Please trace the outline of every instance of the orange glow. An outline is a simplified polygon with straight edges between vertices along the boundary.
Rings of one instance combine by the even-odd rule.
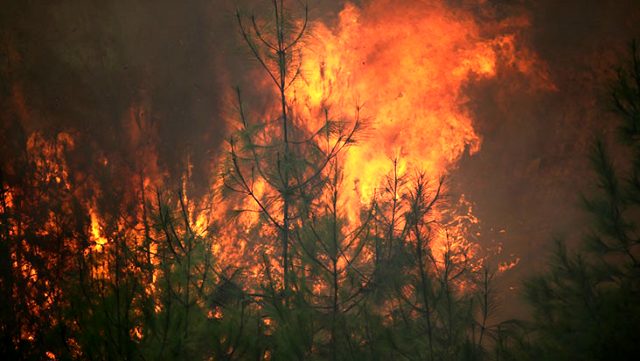
[[[13,193],[11,189],[6,189],[3,194],[4,198],[3,202],[0,206],[0,210],[1,212],[5,212],[9,209],[13,208],[13,200],[14,198]]]
[[[57,184],[60,184],[69,190],[71,186],[69,178],[68,168],[64,158],[65,152],[74,148],[75,143],[73,138],[69,133],[63,132],[59,132],[54,140],[46,139],[40,132],[34,132],[29,137],[26,144],[28,152],[34,165],[39,173],[43,178],[38,180],[44,183],[53,181]]]
[[[218,306],[216,306],[212,309],[214,310],[209,310],[207,316],[210,319],[215,319],[219,320],[223,318],[223,315],[222,308]]]
[[[377,0],[360,7],[347,3],[332,26],[319,21],[311,24],[301,49],[300,75],[286,91],[291,121],[313,133],[322,128],[326,119],[348,123],[357,118],[366,122],[362,132],[356,135],[357,143],[339,156],[343,176],[340,193],[340,209],[348,221],[345,231],[359,223],[360,212],[375,200],[385,197],[385,177],[395,169],[398,177],[410,179],[419,172],[434,183],[456,168],[458,160],[465,154],[473,155],[480,149],[481,139],[474,128],[474,120],[469,109],[466,88],[476,82],[497,78],[510,71],[531,77],[533,86],[553,88],[545,75],[545,70],[533,53],[518,43],[518,33],[531,24],[525,15],[491,23],[480,23],[469,8],[448,7],[443,2],[431,1],[417,3]],[[277,279],[281,265],[276,261],[279,250],[273,243],[251,243],[252,247],[244,248],[251,238],[278,239],[267,227],[254,228],[260,223],[261,209],[248,197],[227,206],[244,212],[238,218],[239,225],[223,225],[222,236],[212,247],[214,253],[226,262],[236,265],[248,264],[248,275],[257,279],[264,271],[263,254],[268,256]],[[469,232],[479,220],[473,216],[471,204],[462,196],[458,203],[436,207],[429,216],[443,226],[431,234],[430,246],[436,259],[442,260],[446,255],[477,268],[481,266],[458,258],[476,256],[478,252]],[[251,185],[255,198],[261,199],[274,191],[258,176]],[[272,83],[263,79],[253,83],[267,94],[273,91]],[[363,247],[360,257],[369,263],[374,257],[374,249]],[[274,101],[260,117],[272,118],[279,105]],[[399,202],[410,185],[404,185],[392,195]],[[339,256],[338,269],[343,272],[349,260]],[[313,284],[314,293],[324,289],[321,285]],[[458,208],[458,212],[447,212],[446,207]],[[403,219],[398,216],[398,227],[402,227]],[[260,137],[269,137],[269,128]]]
[[[289,95],[299,119],[311,129],[318,129],[323,109],[328,109],[330,119],[352,119],[357,107],[369,126],[356,145],[349,150],[344,157],[345,190],[353,194],[348,195],[352,221],[360,206],[369,202],[376,193],[384,176],[392,169],[392,159],[397,159],[400,176],[420,169],[428,178],[435,179],[448,173],[465,152],[472,154],[479,150],[481,140],[473,127],[473,121],[466,107],[465,86],[475,79],[496,78],[500,62],[518,64],[517,71],[528,72],[536,65],[535,59],[520,59],[528,54],[518,51],[515,34],[484,35],[481,26],[468,11],[446,8],[442,2],[419,4],[383,0],[372,2],[361,9],[348,3],[340,14],[337,26],[332,29],[321,23],[316,23],[303,49],[302,79],[290,88]],[[528,25],[527,21],[519,20],[519,27]]]
[[[98,219],[99,219],[97,214],[91,207],[90,212],[90,227],[91,241],[94,243],[92,247],[97,251],[102,251],[104,246],[107,242],[107,239],[101,234],[100,225]]]
[[[500,272],[504,272],[509,270],[512,269],[518,265],[520,261],[520,257],[516,257],[512,254],[513,255],[510,255],[511,259],[507,261],[501,262],[498,266],[498,271]]]

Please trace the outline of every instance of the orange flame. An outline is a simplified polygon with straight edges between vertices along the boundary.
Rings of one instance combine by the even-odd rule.
[[[493,23],[481,23],[471,9],[450,7],[440,1],[404,2],[377,0],[360,7],[348,3],[340,13],[335,26],[315,21],[300,49],[300,76],[286,91],[294,121],[314,132],[322,127],[327,112],[329,119],[348,122],[356,114],[368,124],[365,131],[358,136],[357,144],[341,155],[343,170],[343,186],[341,203],[346,209],[346,216],[351,223],[356,222],[361,209],[380,193],[385,176],[390,173],[395,165],[399,177],[411,176],[413,172],[422,172],[427,179],[437,179],[450,173],[465,153],[472,155],[480,149],[481,139],[474,129],[474,120],[467,106],[466,88],[476,82],[496,78],[507,72],[525,73],[536,87],[552,89],[544,68],[533,53],[518,43],[518,33],[530,24],[525,15]],[[213,249],[225,260],[238,260],[255,257],[259,253],[274,254],[273,245],[255,245],[250,251],[253,255],[243,255],[250,228],[258,221],[260,210],[249,200],[237,207],[248,211],[240,219],[241,227],[233,227]],[[446,221],[448,230],[435,233],[432,246],[435,255],[440,257],[462,248],[469,257],[476,253],[468,234],[470,227],[480,221],[473,216],[471,203],[462,196],[459,206],[467,206],[467,210]],[[265,184],[258,178],[254,190],[261,198]],[[272,89],[269,81],[254,81],[268,93]],[[262,266],[258,261],[251,269],[256,278]],[[446,218],[444,210],[436,210],[435,218]],[[242,239],[242,247],[238,250],[237,239]],[[270,109],[278,109],[275,103]]]
[[[93,248],[97,251],[102,251],[103,247],[107,243],[107,239],[103,236],[100,229],[99,218],[97,214],[93,208],[90,208],[89,212],[90,216],[90,228],[91,240],[94,244]]]
[[[473,126],[473,121],[465,106],[464,86],[474,79],[496,77],[500,58],[506,62],[524,64],[516,69],[525,72],[535,64],[534,60],[519,61],[514,34],[505,34],[488,38],[482,35],[482,29],[470,12],[446,8],[442,2],[430,2],[426,5],[383,0],[374,2],[361,9],[349,4],[340,12],[338,25],[332,30],[322,23],[317,23],[303,50],[303,80],[295,83],[289,92],[297,113],[310,122],[309,128],[318,127],[313,122],[324,109],[328,109],[333,118],[348,118],[357,106],[362,106],[362,114],[370,123],[370,131],[361,138],[358,146],[350,149],[345,159],[346,186],[357,193],[350,198],[366,203],[371,199],[383,176],[390,171],[393,159],[399,159],[399,170],[418,169],[434,180],[447,173],[467,150],[471,155],[479,149],[481,141]]]

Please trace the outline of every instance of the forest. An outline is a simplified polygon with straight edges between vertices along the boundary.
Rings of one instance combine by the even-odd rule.
[[[189,117],[181,109],[154,105],[173,98],[153,89],[161,81],[144,78],[157,72],[151,65],[134,70],[140,81],[119,68],[118,52],[99,54],[105,74],[95,71],[92,54],[63,52],[83,72],[73,73],[53,61],[41,70],[20,42],[6,26],[2,28],[1,102],[0,219],[0,356],[1,360],[634,360],[640,355],[640,173],[640,45],[630,38],[598,98],[611,120],[612,134],[590,133],[587,152],[573,155],[588,162],[584,185],[574,189],[580,223],[564,235],[546,234],[553,250],[544,256],[544,266],[527,271],[513,293],[499,283],[520,260],[478,242],[483,219],[474,214],[472,201],[459,194],[452,174],[460,161],[483,151],[471,114],[459,105],[468,84],[488,82],[511,71],[540,92],[554,87],[541,72],[543,61],[524,48],[515,35],[487,35],[462,15],[435,1],[424,12],[446,12],[416,20],[419,26],[436,26],[434,49],[418,50],[423,36],[405,35],[418,25],[391,22],[393,28],[379,28],[378,17],[394,17],[392,11],[346,5],[334,29],[314,19],[313,3],[273,0],[255,11],[240,7],[225,15],[247,80],[231,82],[224,94],[225,110],[212,110],[225,125],[217,130],[192,121],[196,133],[215,132],[202,139],[218,144],[216,152],[201,151],[197,141],[181,143]],[[98,113],[95,125],[55,120],[66,112],[72,116]],[[65,100],[34,100],[33,94],[72,94],[73,110],[63,110]],[[76,84],[87,84],[87,94],[59,86],[68,77]],[[172,128],[162,130],[153,112],[166,112]],[[506,302],[521,305],[517,316],[502,312]],[[177,89],[175,97],[196,98],[196,90]],[[135,84],[135,90],[117,87],[120,76]],[[496,31],[518,31],[520,25],[495,25]],[[377,26],[357,28],[368,15]],[[383,40],[370,46],[365,43],[370,35]],[[114,150],[99,147],[101,141],[115,143]],[[207,68],[198,59],[184,66]],[[119,130],[114,137],[108,118]]]

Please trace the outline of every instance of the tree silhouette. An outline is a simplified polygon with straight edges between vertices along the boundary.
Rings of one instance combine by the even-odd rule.
[[[635,41],[631,47],[630,62],[618,70],[618,76],[610,94],[613,110],[620,120],[618,128],[619,142],[623,149],[618,155],[621,162],[615,163],[603,140],[598,139],[594,144],[590,159],[597,178],[595,191],[583,196],[584,206],[592,220],[589,231],[583,242],[584,250],[574,252],[568,249],[563,241],[556,241],[556,249],[550,263],[548,272],[533,278],[526,283],[526,297],[534,311],[532,343],[528,346],[531,359],[563,360],[570,359],[599,360],[634,360],[640,355],[640,348],[637,342],[637,331],[640,327],[640,305],[637,301],[640,297],[640,236],[639,232],[640,190],[640,57]]]

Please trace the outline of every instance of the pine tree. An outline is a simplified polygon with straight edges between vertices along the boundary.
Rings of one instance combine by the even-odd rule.
[[[620,120],[618,131],[620,145],[623,150],[618,153],[619,162],[614,162],[603,140],[597,140],[593,147],[590,159],[597,178],[595,192],[583,196],[585,208],[592,218],[588,233],[583,242],[584,250],[570,251],[563,241],[557,241],[554,255],[550,262],[549,271],[526,282],[526,298],[533,308],[534,316],[532,327],[534,340],[530,346],[529,353],[532,359],[564,360],[569,359],[594,360],[636,360],[640,354],[640,346],[636,340],[640,324],[640,187],[640,55],[634,42],[631,49],[630,63],[619,69],[617,79],[611,91],[613,110]]]
[[[279,256],[264,254],[256,260],[263,263],[261,292],[254,299],[263,313],[263,318],[268,324],[263,330],[267,344],[264,351],[274,359],[306,359],[313,351],[316,337],[323,328],[319,311],[311,297],[309,271],[318,265],[318,255],[301,247],[308,246],[309,235],[315,221],[328,221],[329,227],[339,227],[339,220],[330,221],[332,214],[338,218],[337,212],[327,211],[321,199],[331,183],[332,174],[337,174],[337,156],[355,141],[355,136],[361,125],[359,118],[349,121],[332,119],[328,108],[322,109],[318,119],[301,119],[290,104],[288,89],[299,78],[302,59],[301,50],[309,21],[307,7],[303,5],[301,21],[296,21],[284,0],[272,2],[273,19],[268,21],[236,13],[241,34],[253,58],[259,63],[267,78],[274,87],[274,91],[268,90],[262,96],[277,99],[278,110],[274,120],[251,119],[247,101],[237,88],[239,124],[229,139],[229,152],[223,176],[224,188],[232,194],[244,196],[260,216],[256,228],[261,229],[259,238],[252,241],[278,250]],[[339,234],[334,237],[321,237],[312,248],[334,245],[333,250],[324,252],[337,263],[340,245],[336,244]],[[333,308],[336,323],[339,316],[336,303],[337,287],[333,281],[334,301]],[[336,345],[336,326],[334,322],[331,345]],[[320,124],[318,129],[308,129],[307,124]],[[334,268],[334,282],[339,278]]]

